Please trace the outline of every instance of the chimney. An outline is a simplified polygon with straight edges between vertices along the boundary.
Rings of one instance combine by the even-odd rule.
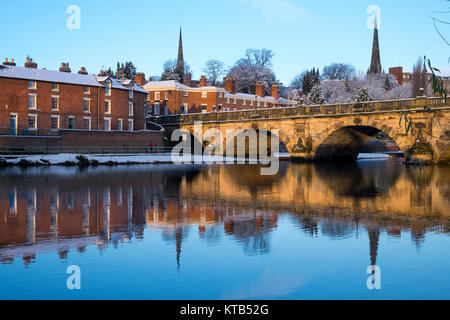
[[[135,83],[139,86],[143,87],[146,83],[146,78],[144,73],[137,73],[136,76]]]
[[[401,67],[394,67],[389,69],[389,73],[395,76],[397,80],[400,85],[403,85],[403,68]]]
[[[37,69],[38,66],[37,63],[33,62],[33,59],[28,56],[27,56],[26,60],[25,65],[26,68],[30,68]]]
[[[235,94],[236,92],[235,79],[232,77],[225,77],[224,80],[224,85],[225,91],[229,92],[227,93]]]
[[[202,75],[204,76],[201,76],[200,82],[199,86],[202,87],[206,87],[207,85],[207,80],[206,76]]]
[[[263,98],[265,97],[265,89],[262,82],[263,81],[259,81],[256,86],[256,95]]]
[[[272,85],[271,96],[275,98],[275,99],[279,99],[280,92],[279,91],[279,86],[278,84],[274,84]]]
[[[16,66],[16,63],[14,62],[14,58],[13,60],[12,58],[10,62],[8,59],[7,57],[3,63],[3,65],[8,66]]]
[[[81,67],[79,71],[78,70],[78,74],[83,75],[88,75],[88,73],[85,67]]]
[[[149,80],[149,82],[153,82],[153,77],[150,77]]]
[[[60,66],[59,72],[71,73],[71,70],[69,66],[69,63],[61,63],[61,68]]]
[[[124,81],[126,79],[124,74],[121,75],[121,80]]]

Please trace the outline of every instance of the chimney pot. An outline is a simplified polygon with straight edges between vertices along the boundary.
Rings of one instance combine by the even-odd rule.
[[[25,66],[26,68],[30,68],[37,69],[38,66],[37,63],[33,62],[33,59],[28,56],[27,55]]]

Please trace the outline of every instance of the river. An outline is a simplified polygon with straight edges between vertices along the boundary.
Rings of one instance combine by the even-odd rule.
[[[282,162],[278,176],[260,176],[260,167],[251,165],[220,165],[204,166],[146,165],[78,168],[72,167],[0,168],[0,299],[450,299],[450,293],[450,167],[407,167],[393,160],[374,161],[370,160],[351,165],[319,165]],[[81,290],[68,290],[69,266],[78,266],[80,273]],[[368,268],[373,265],[379,266],[377,288],[369,290],[367,280],[371,275]]]

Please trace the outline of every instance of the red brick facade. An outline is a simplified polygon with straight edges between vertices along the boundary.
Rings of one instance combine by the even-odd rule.
[[[278,85],[274,85],[272,89],[273,96],[269,97],[265,96],[262,84],[258,84],[257,89],[257,94],[251,94],[235,93],[235,83],[233,78],[224,78],[224,84],[225,88],[205,86],[205,78],[202,77],[200,87],[191,87],[172,81],[152,81],[146,84],[143,88],[148,91],[147,102],[151,115],[166,115],[186,113],[220,112],[255,109],[280,107],[285,106],[292,106],[294,102],[283,99],[279,99],[279,92]]]
[[[26,74],[31,74],[35,68],[23,68],[10,66],[10,71],[0,70],[0,134],[12,129],[13,123],[15,123],[15,131],[27,130],[31,131],[40,130],[44,132],[60,129],[89,130],[137,131],[146,129],[146,107],[147,93],[131,81],[123,82],[107,78],[100,82],[95,81],[95,77],[81,74],[81,69],[78,75],[65,72],[59,72],[36,69],[36,74],[42,74],[42,80],[37,76],[32,80],[26,79]],[[48,81],[51,77],[58,79],[64,79],[64,82]],[[83,84],[84,79],[89,79],[90,85]],[[75,79],[74,84],[65,79]],[[109,94],[105,91],[110,86]],[[110,108],[105,108],[107,102]]]

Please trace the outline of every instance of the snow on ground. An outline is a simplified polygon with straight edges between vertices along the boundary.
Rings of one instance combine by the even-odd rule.
[[[386,159],[390,158],[390,156],[389,154],[375,153],[362,153],[358,155],[358,160],[373,159]]]
[[[215,156],[188,156],[172,157],[172,154],[125,154],[103,155],[81,155],[92,164],[95,163],[99,165],[110,164],[118,165],[125,164],[163,164],[174,163],[181,164],[185,163],[202,164],[215,164],[245,162],[245,159],[238,159]],[[75,165],[79,163],[80,154],[56,154],[52,155],[32,155],[0,156],[0,162],[5,162],[11,165],[17,165],[25,162],[30,165],[64,165],[71,164]]]

